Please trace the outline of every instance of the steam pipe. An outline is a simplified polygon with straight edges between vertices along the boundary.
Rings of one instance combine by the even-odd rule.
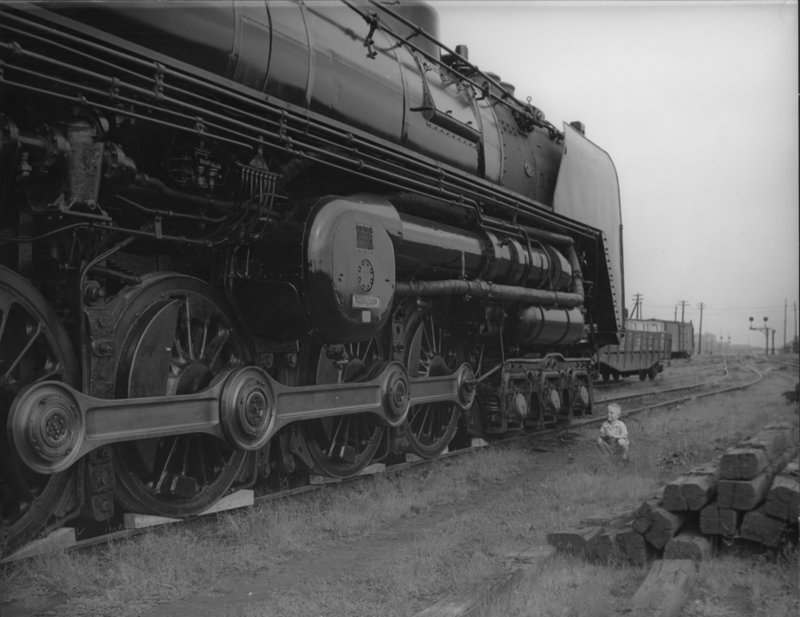
[[[550,291],[496,284],[477,280],[473,281],[457,280],[452,279],[441,281],[412,281],[400,282],[396,284],[395,294],[400,297],[439,297],[452,295],[494,299],[513,302],[570,308],[577,307],[583,303],[583,294]]]
[[[400,297],[420,297],[467,296],[552,307],[573,308],[581,306],[584,301],[584,290],[579,261],[574,246],[570,245],[567,250],[567,258],[572,268],[572,279],[569,292],[561,292],[527,288],[517,286],[497,284],[479,280],[464,280],[454,279],[438,281],[401,281],[396,283],[395,294]]]

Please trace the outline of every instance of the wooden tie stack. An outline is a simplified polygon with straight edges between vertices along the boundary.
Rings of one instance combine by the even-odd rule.
[[[781,424],[766,427],[753,437],[740,442],[716,460],[692,469],[668,484],[660,495],[643,503],[633,510],[604,520],[588,521],[583,528],[547,534],[548,543],[563,551],[582,555],[589,559],[605,562],[612,558],[640,564],[657,555],[670,559],[705,560],[711,555],[714,537],[751,540],[769,547],[779,547],[786,541],[792,528],[796,531],[800,514],[800,463],[797,457],[797,438],[791,426]]]
[[[700,514],[700,531],[705,534],[737,537],[758,542],[767,546],[776,547],[784,542],[790,524],[798,522],[798,479],[795,440],[791,431],[784,425],[766,427],[754,437],[739,444],[724,454],[719,464],[719,478],[716,489],[716,499],[703,508]],[[767,509],[767,503],[775,503],[770,509],[772,514]]]

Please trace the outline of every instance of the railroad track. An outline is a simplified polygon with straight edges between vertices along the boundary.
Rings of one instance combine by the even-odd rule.
[[[359,475],[341,480],[310,478],[308,483],[297,486],[252,494],[252,498],[247,505],[257,505],[276,500],[327,489],[333,486],[361,480],[372,475],[391,473],[395,474],[432,464],[437,461],[461,456],[486,447],[501,447],[524,443],[532,444],[543,437],[600,423],[605,420],[605,414],[595,414],[595,416],[575,419],[572,423],[510,437],[490,443],[475,443],[471,446],[447,452],[433,459],[414,459],[390,465],[378,464],[372,465]],[[752,366],[739,361],[740,366],[755,376],[745,381],[732,381],[727,362],[724,358],[721,371],[718,366],[702,379],[689,383],[669,384],[665,387],[650,388],[633,392],[608,392],[608,396],[598,397],[594,403],[598,407],[613,401],[627,401],[622,417],[699,398],[717,395],[752,386],[763,379],[762,373]],[[189,524],[209,520],[209,514],[230,511],[224,508],[211,512],[178,521],[164,518],[156,524],[134,528],[90,529],[76,530],[76,539],[66,545],[56,542],[48,546],[48,538],[35,541],[1,560],[0,566],[33,556],[57,550],[81,550],[136,536],[156,529],[165,524]],[[120,528],[122,523],[115,520],[115,525]],[[721,384],[730,380],[729,384],[721,388]]]
[[[800,368],[800,362],[797,358],[791,357],[793,358],[770,356],[765,357],[770,363],[775,364],[781,365],[790,366],[794,368]]]

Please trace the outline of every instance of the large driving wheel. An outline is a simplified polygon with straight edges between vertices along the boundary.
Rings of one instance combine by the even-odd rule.
[[[410,377],[446,375],[457,369],[463,359],[463,355],[458,350],[451,336],[447,334],[431,313],[415,311],[406,319],[405,330],[405,364]],[[443,452],[453,438],[457,428],[460,415],[458,406],[452,403],[419,404],[411,408],[406,421],[402,428],[411,452],[423,458],[432,458]]]
[[[178,275],[162,275],[145,284],[127,305],[119,324],[120,331],[127,332],[116,374],[115,388],[118,397],[139,397],[174,394],[190,394],[206,388],[220,371],[249,363],[252,358],[251,348],[225,298],[213,288],[200,280]],[[220,439],[200,433],[141,440],[117,444],[114,448],[114,462],[117,479],[115,493],[119,502],[130,511],[169,517],[181,517],[196,514],[211,506],[226,493],[241,473],[247,457],[247,452],[233,449]]]
[[[385,433],[386,429],[372,413],[362,413],[318,419],[303,424],[303,432],[315,473],[336,478],[350,477],[362,471],[372,460]],[[308,354],[309,383],[324,384],[364,381],[374,377],[372,369],[381,368],[385,357],[384,345],[376,338],[365,342],[348,344],[343,346],[315,348]]]
[[[27,541],[45,526],[58,524],[58,519],[67,513],[62,510],[71,497],[70,483],[75,471],[71,469],[61,473],[45,475],[32,472],[20,461],[9,441],[6,431],[9,408],[17,393],[29,384],[42,380],[59,380],[79,388],[79,369],[71,343],[55,312],[46,300],[29,282],[10,270],[0,266],[0,497],[2,501],[0,536],[0,552],[4,553]],[[59,427],[55,424],[46,431],[55,439],[70,427]]]

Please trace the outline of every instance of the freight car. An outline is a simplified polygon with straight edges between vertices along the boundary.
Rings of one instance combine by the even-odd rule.
[[[672,346],[672,358],[689,358],[694,355],[694,331],[692,322],[663,321],[665,331],[671,335],[673,343]]]
[[[618,345],[609,345],[600,349],[598,356],[598,372],[605,383],[613,377],[617,381],[624,376],[638,375],[640,380],[653,379],[664,370],[664,362],[668,363],[671,357],[672,341],[671,334],[664,329],[663,323],[653,320],[626,320],[626,330],[622,343]]]
[[[694,331],[692,322],[683,322],[654,319],[641,320],[643,323],[652,324],[657,328],[666,332],[671,336],[672,343],[671,358],[690,358],[694,353]]]
[[[456,436],[490,436],[558,422],[592,411],[592,357],[598,346],[617,343],[621,328],[622,254],[618,180],[610,156],[586,138],[581,122],[556,127],[533,104],[516,99],[510,86],[470,63],[466,46],[446,47],[438,41],[438,15],[428,4],[345,0],[330,2],[129,3],[8,3],[0,6],[0,440],[3,543],[7,548],[75,516],[102,522],[118,509],[174,517],[196,514],[237,486],[284,474],[354,475],[372,461],[405,452],[433,458]]]

